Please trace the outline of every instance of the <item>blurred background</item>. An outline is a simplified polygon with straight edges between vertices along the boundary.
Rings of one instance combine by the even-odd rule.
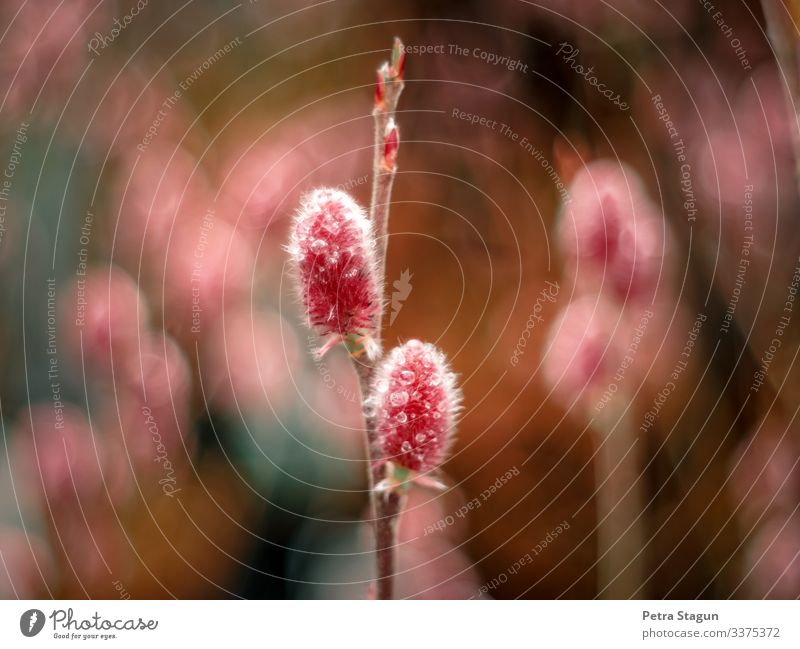
[[[195,0],[184,4],[123,0],[5,0],[0,8],[0,364],[0,596],[7,598],[363,598],[373,573],[358,383],[342,348],[314,361],[318,339],[304,327],[282,249],[301,193],[319,185],[339,185],[367,205],[371,186],[372,108],[375,72],[397,34],[407,44],[406,87],[398,111],[401,141],[391,216],[386,283],[386,346],[415,337],[439,344],[462,379],[465,406],[452,459],[444,466],[445,493],[414,487],[400,525],[398,595],[427,598],[590,598],[603,594],[598,573],[597,452],[613,411],[635,441],[639,577],[637,597],[800,597],[800,526],[798,322],[794,301],[800,242],[792,121],[759,3],[634,0],[323,2]],[[613,300],[608,299],[607,249],[586,256],[584,233],[599,223],[608,236],[611,220],[592,211],[620,186],[637,213],[632,238],[619,238],[620,255],[636,250]],[[603,300],[622,353],[603,342],[594,361],[575,357],[599,311],[580,317],[578,342],[563,342],[562,327],[586,297]]]

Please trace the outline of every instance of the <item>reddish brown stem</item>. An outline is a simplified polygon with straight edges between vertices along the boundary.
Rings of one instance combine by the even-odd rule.
[[[404,60],[403,46],[399,39],[395,39],[391,64],[387,63],[378,70],[375,107],[373,111],[374,123],[373,180],[370,215],[378,242],[378,276],[385,279],[385,263],[387,243],[389,209],[399,138],[394,122],[394,116],[403,85],[402,77]],[[391,599],[393,595],[393,582],[395,570],[395,554],[397,522],[402,504],[402,497],[396,489],[375,488],[382,485],[386,477],[386,467],[375,429],[374,413],[364,408],[365,436],[369,466],[369,484],[375,535],[376,577],[376,595],[378,599]],[[382,359],[382,349],[372,358],[354,359],[359,379],[363,404],[369,398],[374,371]],[[380,350],[382,312],[378,315],[375,337]]]
[[[380,517],[376,519],[375,531],[376,535],[377,599],[393,599],[393,581],[396,570],[395,565],[395,548],[397,540],[397,524],[401,507],[401,496],[395,489],[382,494],[376,492],[373,497],[380,502]]]
[[[386,143],[387,137],[390,133],[389,124],[394,121],[397,104],[404,87],[402,53],[403,46],[399,39],[395,39],[392,61],[401,61],[398,69],[393,65],[386,64],[378,70],[379,82],[375,105],[373,112],[374,124],[373,181],[370,209],[370,216],[374,226],[376,236],[379,240],[379,275],[383,276],[385,269],[386,250],[388,242],[388,221],[391,193],[396,170],[394,163],[399,143],[397,132],[393,134],[392,159],[390,166],[385,164]]]

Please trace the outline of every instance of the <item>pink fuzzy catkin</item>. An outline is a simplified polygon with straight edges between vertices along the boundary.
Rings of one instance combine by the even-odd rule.
[[[438,468],[444,460],[453,442],[456,418],[462,396],[456,385],[456,377],[449,367],[444,354],[431,344],[411,340],[389,352],[377,373],[372,396],[375,407],[376,431],[387,460],[412,471],[427,472]]]
[[[377,275],[375,242],[372,226],[363,209],[344,191],[324,187],[306,194],[296,215],[289,249],[296,272],[301,296],[309,322],[322,336],[331,335],[335,342],[350,336],[374,337],[381,306],[381,285]]]

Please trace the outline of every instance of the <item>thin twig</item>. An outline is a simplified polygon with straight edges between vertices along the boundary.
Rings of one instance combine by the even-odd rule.
[[[396,488],[384,489],[380,488],[386,477],[386,466],[376,433],[374,408],[368,401],[371,392],[374,373],[382,358],[381,338],[382,309],[377,318],[375,336],[378,352],[372,356],[353,359],[359,379],[362,398],[367,452],[369,463],[369,485],[375,534],[376,578],[376,599],[392,599],[395,568],[395,553],[397,520],[402,506],[402,497]],[[395,38],[392,54],[392,60],[379,68],[375,107],[373,111],[374,123],[373,180],[370,215],[378,245],[378,277],[384,280],[388,230],[388,219],[392,186],[396,170],[395,161],[399,140],[394,120],[397,103],[403,88],[403,70],[404,54],[402,42]]]
[[[387,131],[394,121],[397,104],[404,87],[403,75],[404,57],[402,42],[396,37],[393,48],[391,64],[385,63],[378,71],[378,87],[373,115],[374,121],[373,182],[370,210],[370,215],[379,244],[379,276],[384,276],[386,253],[388,242],[388,220],[391,192],[397,167],[393,163],[388,167],[384,164]]]

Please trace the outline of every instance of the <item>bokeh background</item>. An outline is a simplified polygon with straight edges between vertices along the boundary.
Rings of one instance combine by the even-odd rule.
[[[760,389],[751,389],[783,313],[800,252],[791,116],[759,3],[637,0],[365,1],[193,0],[185,3],[77,0],[4,0],[0,9],[0,407],[0,597],[365,598],[372,568],[358,384],[342,348],[314,361],[318,340],[304,327],[282,249],[300,194],[319,185],[342,186],[364,204],[370,199],[373,79],[396,34],[410,47],[398,117],[402,139],[391,216],[387,275],[385,344],[414,337],[438,343],[461,376],[465,406],[452,459],[444,466],[445,493],[414,487],[400,526],[398,593],[403,597],[590,598],[598,595],[596,460],[603,429],[580,403],[581,386],[547,379],[552,328],[568,304],[591,291],[577,281],[558,231],[569,218],[560,189],[603,161],[625,162],[661,225],[657,286],[638,302],[625,295],[620,311],[654,314],[621,396],[636,439],[644,577],[637,595],[652,598],[800,597],[798,312],[791,313]],[[671,373],[698,313],[706,317],[685,370],[647,432],[636,432]],[[621,97],[626,110],[611,102],[576,69],[580,64]],[[652,98],[658,94],[685,148],[683,162]],[[754,235],[746,278],[737,285],[743,236]],[[536,305],[547,281],[558,283],[557,296]],[[752,230],[745,231],[745,201],[752,201]]]

